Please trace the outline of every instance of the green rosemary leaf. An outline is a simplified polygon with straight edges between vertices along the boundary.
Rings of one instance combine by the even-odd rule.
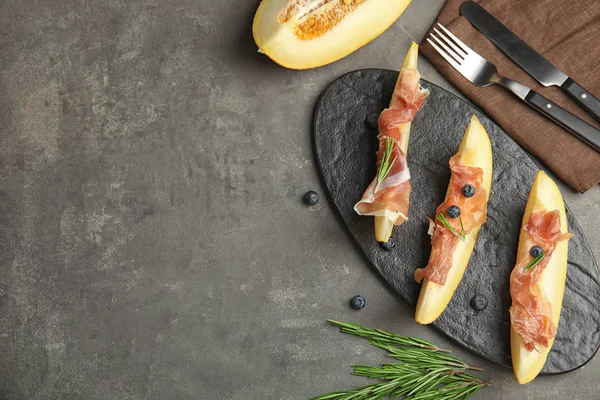
[[[524,271],[527,271],[536,267],[543,259],[546,253],[546,251],[543,251],[541,254],[531,260],[528,264],[524,269]]]
[[[466,237],[466,235],[461,217],[459,217],[459,219],[461,226],[461,234],[458,233],[452,226],[443,213],[440,213],[437,218],[450,232],[459,238],[463,241],[465,241]]]
[[[350,392],[346,392],[340,391],[338,392],[334,392],[312,398],[311,400],[340,400],[346,398],[349,393]]]
[[[394,138],[386,137],[385,144],[385,151],[378,169],[377,176],[377,183],[375,188],[375,192],[381,183],[386,178],[397,159],[396,156],[390,163],[390,158],[394,148],[395,142]]]
[[[430,349],[445,353],[449,353],[449,351],[438,347],[432,343],[423,339],[399,335],[393,332],[377,329],[373,329],[357,324],[347,322],[343,322],[329,319],[328,322],[333,325],[339,327],[343,333],[359,336],[375,342],[395,346],[407,346]]]
[[[425,375],[423,380],[409,392],[405,396],[410,396],[414,394],[419,390],[422,389],[429,383],[440,378],[442,373],[445,369],[440,369],[429,372],[427,375]]]

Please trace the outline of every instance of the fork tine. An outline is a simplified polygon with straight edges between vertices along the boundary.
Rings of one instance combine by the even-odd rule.
[[[440,47],[441,46],[445,51],[445,53],[451,57],[460,65],[463,60],[463,58],[458,55],[436,36],[432,33],[430,33],[430,38],[434,39]]]
[[[444,42],[454,50],[460,57],[464,59],[464,58],[469,54],[465,52],[460,48],[451,40],[443,33],[439,31],[434,26],[433,30],[437,33],[440,38],[444,40]]]
[[[431,40],[431,39],[427,38],[427,40],[438,53],[448,62],[456,69],[459,70],[460,66],[460,64],[450,56],[448,55]]]
[[[438,23],[438,26],[451,38],[466,55],[468,55],[472,50],[464,43],[448,30],[442,24]]]

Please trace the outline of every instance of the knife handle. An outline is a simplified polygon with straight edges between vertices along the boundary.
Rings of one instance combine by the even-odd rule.
[[[548,99],[536,92],[531,90],[524,100],[535,109],[549,118],[585,142],[596,150],[600,152],[600,131],[591,125],[577,117]]]
[[[594,96],[575,81],[569,77],[561,86],[562,89],[572,97],[575,102],[576,102],[598,121],[600,121],[600,100]]]

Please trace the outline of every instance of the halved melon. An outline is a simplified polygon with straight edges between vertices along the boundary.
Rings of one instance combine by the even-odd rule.
[[[480,228],[479,227],[466,234],[465,241],[458,242],[452,258],[452,265],[448,273],[445,284],[441,285],[424,278],[416,309],[415,320],[421,324],[429,324],[439,317],[450,301],[464,274],[474,248]],[[492,176],[492,152],[490,140],[486,131],[477,118],[473,115],[464,135],[457,154],[460,154],[462,163],[467,166],[478,167],[483,170],[483,187],[486,191],[489,200]],[[451,179],[449,187],[453,184]]]
[[[262,0],[255,15],[253,26],[253,35],[260,52],[264,53],[277,63],[290,69],[307,69],[327,64],[342,58],[366,44],[386,30],[403,12],[412,0]]]
[[[546,175],[543,171],[539,171],[536,177],[530,193],[523,218],[518,250],[518,255],[529,250],[524,248],[527,235],[523,228],[532,213],[540,211],[559,210],[560,216],[561,232],[568,233],[568,227],[563,198],[557,186],[551,178]],[[540,283],[551,305],[553,322],[558,326],[559,322],[566,280],[568,253],[568,239],[557,243],[549,261],[541,276]],[[530,383],[541,371],[554,342],[554,338],[549,341],[548,348],[541,347],[531,352],[526,350],[520,336],[511,327],[511,351],[514,374],[520,384]]]

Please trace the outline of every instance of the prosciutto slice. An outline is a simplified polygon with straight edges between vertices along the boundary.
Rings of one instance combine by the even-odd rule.
[[[449,162],[452,174],[451,181],[445,201],[437,207],[435,219],[430,219],[430,232],[432,236],[432,249],[428,263],[425,268],[420,268],[415,271],[415,280],[420,283],[424,278],[444,286],[448,273],[452,266],[453,255],[457,245],[461,239],[453,233],[439,221],[438,216],[442,213],[457,233],[463,232],[459,218],[448,218],[447,209],[454,204],[461,209],[461,217],[465,233],[468,234],[485,222],[487,213],[487,195],[485,190],[482,186],[483,182],[483,169],[461,165],[460,155],[454,155]],[[462,195],[462,187],[466,184],[472,184],[475,189],[475,195],[468,198]]]
[[[391,107],[384,110],[378,120],[379,136],[379,149],[377,153],[377,163],[378,169],[386,150],[387,137],[394,140],[390,142],[393,147],[390,159],[395,161],[390,171],[383,181],[378,184],[377,177],[370,183],[359,202],[353,207],[359,215],[385,216],[394,221],[394,225],[400,225],[408,219],[409,198],[411,190],[410,175],[406,160],[406,155],[399,146],[403,139],[400,125],[412,121],[428,95],[429,91],[420,87],[420,75],[416,69],[402,69],[395,87]]]
[[[533,212],[523,229],[527,234],[523,249],[520,253],[515,267],[510,275],[510,291],[512,299],[512,305],[509,310],[512,326],[516,333],[520,335],[527,350],[532,352],[538,345],[547,347],[551,339],[555,337],[557,328],[552,318],[552,307],[540,283],[540,279],[551,258],[557,243],[570,238],[571,234],[561,232],[560,214],[558,210]],[[536,245],[541,246],[545,251],[545,255],[537,266],[525,271],[525,267],[531,262],[532,258],[529,253],[530,249]]]

